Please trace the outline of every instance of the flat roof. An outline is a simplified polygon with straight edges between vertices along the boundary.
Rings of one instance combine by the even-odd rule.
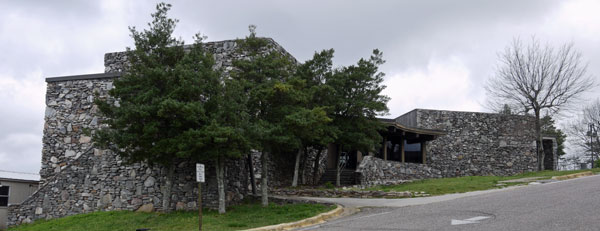
[[[29,182],[39,182],[40,178],[40,175],[35,173],[31,173],[12,171],[4,170],[0,170],[0,181],[8,181]]]
[[[441,135],[445,135],[446,133],[445,131],[428,129],[419,128],[413,127],[409,127],[402,124],[396,122],[395,119],[379,118],[380,121],[389,126],[392,126],[398,129],[403,131],[410,132],[418,134],[430,135],[437,136]]]
[[[44,80],[47,82],[57,82],[61,81],[78,80],[99,79],[114,78],[119,77],[123,74],[120,72],[111,72],[109,73],[102,73],[88,74],[78,75],[64,76],[52,77],[48,77]]]

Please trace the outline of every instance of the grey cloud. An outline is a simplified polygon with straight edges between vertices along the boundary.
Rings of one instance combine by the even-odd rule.
[[[354,64],[360,57],[368,57],[373,48],[381,49],[387,62],[381,69],[390,77],[413,70],[423,71],[432,63],[457,58],[468,68],[470,87],[464,95],[474,98],[484,97],[481,85],[486,78],[492,75],[496,59],[496,53],[502,50],[514,36],[540,35],[553,42],[562,42],[572,28],[540,28],[550,19],[556,18],[556,11],[566,2],[557,0],[507,1],[345,1],[341,0],[329,1],[190,1],[170,1],[173,5],[171,16],[181,20],[175,32],[190,44],[193,34],[200,32],[208,36],[210,41],[245,37],[248,24],[257,24],[259,35],[273,38],[300,60],[307,60],[317,50],[332,48],[336,50],[336,65]],[[19,81],[33,81],[39,86],[44,84],[43,77],[96,72],[103,72],[103,53],[121,51],[132,44],[127,26],[135,26],[140,29],[145,28],[157,1],[65,1],[3,1],[0,10],[0,85],[3,78]],[[17,97],[0,94],[0,127],[0,162],[17,162],[29,171],[36,172],[39,165],[41,146],[41,133],[43,122],[43,106],[38,111],[23,105],[42,105],[43,96]],[[581,39],[577,34],[570,36],[589,62],[589,72],[600,76],[600,50],[598,40]],[[454,102],[449,98],[424,98],[424,105],[457,105],[471,102]],[[401,106],[389,105],[398,111]],[[399,89],[406,86],[389,86]],[[27,89],[39,91],[37,87]],[[14,142],[22,138],[23,142]]]

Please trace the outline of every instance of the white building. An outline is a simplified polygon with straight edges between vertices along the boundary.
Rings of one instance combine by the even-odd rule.
[[[10,204],[18,204],[22,202],[35,192],[38,188],[38,185],[40,177],[39,174],[31,173],[27,173],[8,171],[0,170],[0,229],[6,229],[8,206]]]

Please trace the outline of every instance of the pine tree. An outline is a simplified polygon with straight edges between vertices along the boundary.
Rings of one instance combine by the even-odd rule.
[[[203,83],[205,88],[201,94],[202,98],[199,102],[201,102],[204,110],[203,125],[195,129],[190,129],[183,131],[182,138],[179,142],[179,152],[181,156],[199,161],[214,161],[217,179],[219,204],[218,209],[219,213],[225,213],[226,209],[225,200],[225,175],[224,177],[225,164],[228,159],[237,159],[250,150],[250,145],[247,134],[248,122],[248,116],[246,107],[247,99],[244,94],[244,89],[241,82],[219,72],[207,69],[201,70],[209,75],[205,75]],[[194,46],[190,54],[204,54],[201,46]],[[211,55],[206,54],[205,57],[210,58],[205,62],[211,64],[211,68],[215,64]],[[191,69],[190,71],[194,72],[201,69]]]
[[[332,100],[330,98],[332,89],[326,84],[326,80],[332,76],[332,60],[334,51],[332,49],[319,52],[314,54],[313,58],[298,66],[293,82],[300,96],[296,102],[297,109],[286,117],[288,124],[288,130],[295,136],[299,143],[295,157],[294,174],[292,185],[294,187],[298,185],[300,160],[302,159],[303,151],[311,147],[316,148],[318,153],[315,160],[314,167],[318,169],[318,163],[321,153],[325,146],[334,141],[337,136],[337,128],[331,124],[332,120],[331,116],[333,108],[331,104]]]
[[[184,42],[172,37],[177,20],[166,17],[171,5],[160,2],[156,8],[149,30],[138,31],[134,28],[130,28],[136,49],[126,49],[129,65],[125,67],[124,76],[114,80],[114,88],[108,92],[114,101],[96,101],[101,111],[107,118],[104,122],[109,127],[99,131],[94,138],[99,145],[110,149],[130,162],[146,162],[152,165],[160,165],[167,169],[166,184],[161,188],[163,197],[163,211],[171,211],[170,200],[175,165],[179,160],[215,161],[219,192],[219,212],[225,212],[225,201],[223,173],[225,160],[229,158],[237,158],[250,149],[244,134],[247,120],[244,107],[246,101],[241,93],[243,89],[241,83],[225,77],[220,70],[213,69],[215,62],[212,54],[204,52],[201,36],[197,35],[195,43],[190,47],[184,47]]]
[[[342,150],[351,150],[351,149],[368,151],[373,150],[379,145],[381,138],[379,131],[385,127],[375,116],[386,113],[388,109],[386,104],[390,97],[380,94],[385,87],[382,83],[384,74],[378,71],[378,66],[384,63],[382,57],[382,53],[378,50],[374,50],[372,55],[368,60],[360,59],[357,64],[336,69],[330,79],[327,80],[327,84],[331,87],[334,101],[333,117],[333,123],[339,131],[337,138],[335,142],[338,147],[338,165],[339,165]],[[340,185],[340,178],[341,166],[338,166],[336,185]]]
[[[270,154],[278,155],[292,147],[299,146],[293,135],[286,130],[285,117],[290,114],[294,107],[292,103],[294,89],[288,82],[294,72],[295,64],[292,58],[278,51],[267,39],[256,37],[255,26],[250,26],[250,35],[244,39],[238,41],[242,51],[248,54],[249,59],[238,60],[233,63],[236,69],[232,74],[233,78],[241,82],[244,87],[245,94],[248,98],[247,102],[249,121],[248,137],[250,137],[254,149],[261,151],[261,163],[262,167],[261,180],[261,188],[262,206],[268,206],[268,162]]]

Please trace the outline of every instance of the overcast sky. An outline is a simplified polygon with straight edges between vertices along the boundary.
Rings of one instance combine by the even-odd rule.
[[[346,65],[354,63],[361,57],[368,57],[372,49],[377,48],[382,51],[387,62],[380,68],[385,74],[386,94],[392,98],[388,105],[391,118],[416,108],[422,108],[473,111],[484,111],[485,94],[483,83],[494,74],[498,54],[517,36],[527,41],[532,35],[555,46],[572,41],[589,65],[588,72],[597,78],[600,72],[600,1],[588,0],[560,1],[545,0],[533,1],[445,1],[304,1],[168,1],[174,5],[169,15],[180,20],[175,33],[189,43],[193,41],[192,35],[199,32],[207,36],[209,41],[242,38],[248,34],[247,25],[256,24],[258,36],[271,37],[300,61],[310,58],[316,50],[335,48],[335,65]],[[124,50],[133,44],[127,26],[145,27],[155,6],[155,1],[16,1],[0,0],[0,169],[38,173],[41,159],[43,120],[45,105],[45,77],[104,72],[103,59],[104,53]],[[599,96],[596,91],[585,96],[589,101]]]

